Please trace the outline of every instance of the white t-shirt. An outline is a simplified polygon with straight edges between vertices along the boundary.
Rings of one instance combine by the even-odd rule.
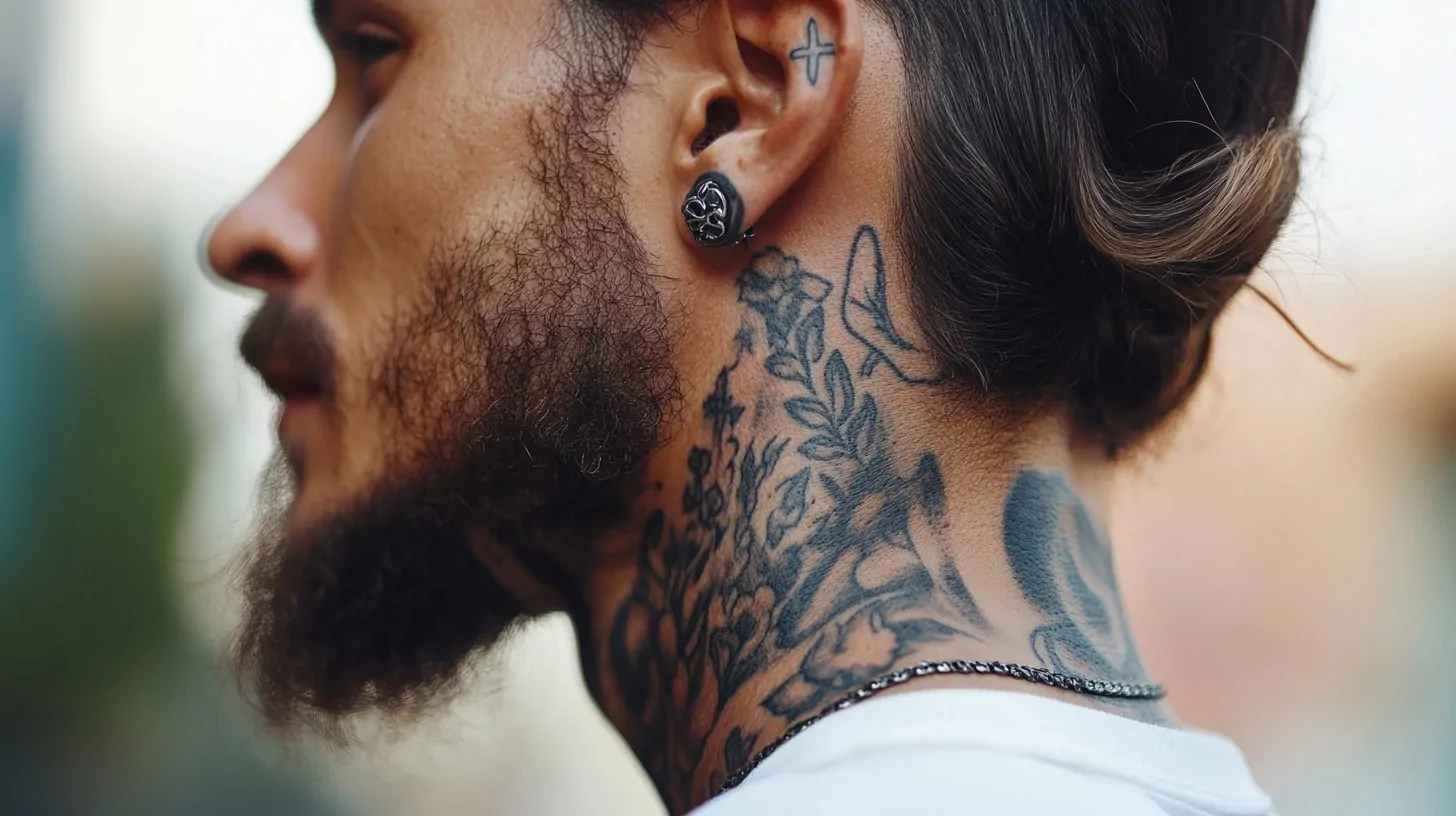
[[[831,715],[792,739],[759,766],[741,785],[700,807],[691,816],[902,816],[953,814],[1001,816],[1263,816],[1274,813],[1268,796],[1258,788],[1238,748],[1220,736],[1157,726],[1039,696],[993,690],[926,690],[873,700]]]

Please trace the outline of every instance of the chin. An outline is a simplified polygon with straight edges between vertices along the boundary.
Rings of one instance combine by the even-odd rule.
[[[304,538],[307,531],[344,509],[335,486],[324,482],[323,474],[309,471],[303,458],[293,451],[286,451],[281,458],[286,465],[276,477],[286,481],[283,485],[275,485],[272,494],[279,515],[290,538],[297,540]]]
[[[291,499],[284,513],[285,527],[289,538],[294,541],[306,540],[306,533],[317,525],[330,514],[330,508],[318,506],[316,502],[312,503],[300,492]]]
[[[291,537],[298,541],[307,537],[307,533],[330,520],[339,518],[357,506],[361,499],[355,498],[356,492],[345,493],[338,485],[324,481],[318,473],[311,477],[306,476],[296,481],[296,486],[285,510],[286,527]],[[365,495],[369,492],[367,488],[361,492]]]
[[[367,494],[371,486],[351,489],[340,483],[337,477],[337,462],[330,462],[325,455],[328,451],[316,435],[280,434],[279,443],[280,475],[287,483],[273,494],[283,498],[283,512],[290,534],[297,535],[313,525],[348,509],[353,496]]]
[[[278,513],[263,523],[239,563],[244,616],[233,647],[234,670],[267,723],[283,736],[303,730],[336,735],[358,714],[369,711],[407,717],[449,697],[471,656],[490,648],[525,611],[476,555],[469,542],[470,518],[452,498],[459,492],[426,481],[427,473],[392,484],[383,478],[346,485],[335,480],[330,466],[308,474],[296,485],[279,457],[268,484],[279,489],[263,497]]]

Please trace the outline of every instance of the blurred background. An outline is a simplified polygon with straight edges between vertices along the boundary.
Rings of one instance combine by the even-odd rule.
[[[250,530],[254,484],[271,449],[271,405],[236,357],[236,336],[254,301],[203,278],[197,241],[211,220],[261,177],[324,105],[332,74],[300,0],[0,0],[0,815],[272,815],[655,814],[648,783],[584,697],[564,623],[544,622],[502,656],[505,678],[408,734],[389,734],[348,758],[271,747],[238,704],[215,653],[233,618],[217,574]],[[1456,6],[1445,0],[1322,0],[1304,107],[1310,134],[1305,201],[1256,285],[1279,300],[1323,347],[1360,367],[1348,378],[1322,362],[1267,308],[1251,297],[1236,304],[1223,330],[1214,369],[1187,422],[1127,471],[1113,525],[1124,585],[1149,661],[1185,719],[1237,739],[1286,816],[1456,815],[1456,360],[1456,109],[1449,103],[1456,74]]]

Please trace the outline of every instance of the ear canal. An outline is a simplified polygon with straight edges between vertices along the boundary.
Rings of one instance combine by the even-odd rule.
[[[715,99],[707,107],[704,129],[694,141],[691,148],[693,157],[700,154],[721,137],[737,129],[740,119],[738,107],[731,99]]]

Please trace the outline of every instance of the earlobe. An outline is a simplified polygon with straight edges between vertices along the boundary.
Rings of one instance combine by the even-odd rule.
[[[858,79],[863,49],[858,0],[716,0],[705,13],[694,42],[707,72],[682,121],[696,132],[685,132],[678,143],[687,146],[678,163],[685,195],[681,212],[687,234],[696,245],[722,246],[741,242],[743,227],[761,222],[838,137]]]

